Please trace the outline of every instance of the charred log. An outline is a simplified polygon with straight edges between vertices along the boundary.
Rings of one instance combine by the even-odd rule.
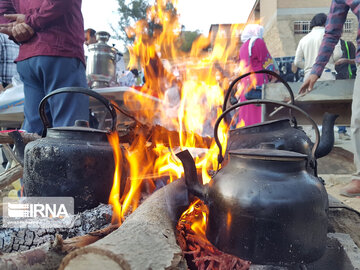
[[[93,209],[85,211],[75,216],[73,221],[74,225],[72,228],[52,228],[48,229],[34,228],[18,229],[20,228],[0,228],[0,252],[5,252],[7,253],[21,251],[25,251],[39,246],[54,240],[57,234],[61,235],[65,239],[84,235],[103,228],[110,224],[112,215],[112,208],[108,205],[101,205]]]
[[[152,126],[143,125],[140,129],[134,122],[134,125],[122,126],[118,126],[118,130],[120,141],[123,143],[127,143],[132,144],[135,138],[141,134],[143,136],[149,141],[155,143],[161,143],[169,147],[171,141],[171,147],[175,147],[180,146],[180,138],[178,130],[171,130],[163,126],[158,125]],[[203,136],[197,133],[183,132],[183,137],[186,138],[190,137],[194,138],[194,147],[203,148],[209,148],[213,142],[213,138],[207,136]]]
[[[157,125],[153,128],[151,135],[150,140],[154,142],[163,142],[165,145],[171,141],[172,147],[180,146],[180,139],[179,132],[177,131],[172,131],[164,127]],[[213,138],[209,137],[205,137],[195,133],[191,133],[184,132],[182,137],[193,137],[194,139],[194,147],[203,148],[210,148],[210,147],[213,142]]]
[[[32,269],[36,270],[47,269],[58,269],[62,259],[67,253],[76,249],[90,244],[102,238],[116,229],[118,227],[111,225],[103,229],[89,233],[89,234],[64,240],[60,235],[57,234],[54,241],[50,241],[36,248],[24,252],[10,253],[0,256],[0,269]]]

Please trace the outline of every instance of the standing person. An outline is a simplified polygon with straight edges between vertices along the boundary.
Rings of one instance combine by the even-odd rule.
[[[353,42],[340,39],[342,54],[341,58],[335,62],[335,68],[337,73],[336,76],[336,80],[341,79],[339,80],[346,79],[354,79],[356,76],[356,66],[354,62],[354,60],[356,56],[356,48]]]
[[[240,49],[239,57],[241,73],[244,73],[266,69],[273,71],[277,71],[275,67],[274,61],[269,52],[263,39],[264,28],[257,24],[248,24],[244,29],[241,35],[241,40],[243,43]],[[245,106],[239,108],[239,122],[243,123],[247,126],[261,122],[261,106],[257,106],[252,104]],[[243,90],[240,95],[240,101],[245,101],[246,99],[245,95],[253,85],[255,81],[258,87],[272,80],[272,77],[266,74],[254,74],[256,75],[249,76],[241,80],[241,87]]]
[[[314,16],[310,22],[310,26],[311,32],[302,38],[299,43],[297,48],[294,63],[298,68],[304,68],[304,80],[306,80],[309,76],[312,68],[315,62],[318,52],[320,48],[323,37],[325,33],[325,24],[327,19],[327,15],[323,13],[319,13]],[[318,81],[331,80],[336,80],[336,70],[335,63],[342,57],[343,53],[340,42],[338,42],[329,60],[324,69],[324,71]],[[339,139],[346,140],[350,140],[350,136],[347,134],[345,126],[338,126]]]
[[[5,33],[21,44],[17,60],[17,69],[24,84],[24,93],[25,97],[24,108],[25,120],[22,128],[28,132],[41,134],[43,130],[43,125],[38,112],[38,106],[43,97],[56,89],[64,87],[87,87],[85,71],[85,62],[83,45],[84,41],[84,32],[83,19],[81,11],[81,0],[28,1],[22,0],[0,0],[0,32]],[[89,108],[89,98],[82,94],[60,94],[51,97],[48,101],[47,113],[53,127],[74,125],[75,120],[81,119],[88,120]]]
[[[315,62],[322,40],[325,33],[325,26],[327,15],[323,13],[315,14],[310,23],[310,27],[311,31],[300,40],[296,52],[294,62],[295,66],[304,69],[304,82],[309,76],[312,68]],[[342,57],[342,52],[340,42],[335,47],[334,51],[325,66],[324,71],[319,79],[320,80],[336,80],[335,62]]]
[[[3,91],[12,81],[12,77],[17,74],[16,67],[16,63],[13,61],[17,58],[19,51],[19,46],[13,41],[9,39],[7,35],[0,33],[0,91]],[[2,156],[3,160],[2,165],[5,170],[8,161],[6,156],[2,150]]]
[[[13,76],[17,74],[16,67],[16,63],[14,62],[18,55],[19,51],[19,47],[16,43],[9,39],[7,35],[0,33],[0,91],[2,90],[10,84]]]
[[[87,61],[88,54],[89,50],[88,51],[88,46],[97,42],[96,37],[96,31],[94,29],[90,28],[89,28],[84,31],[85,37],[84,47],[85,61]]]
[[[96,31],[94,29],[90,28],[89,28],[85,30],[85,45],[87,45],[87,46],[91,44],[93,44],[97,42],[96,37]]]
[[[314,85],[321,75],[327,62],[331,56],[331,54],[339,40],[341,36],[343,27],[349,10],[351,9],[360,21],[360,2],[351,0],[332,0],[324,35],[319,52],[314,65],[308,78],[300,88],[299,93],[307,93],[313,90]],[[354,146],[354,160],[356,167],[356,171],[351,182],[342,189],[341,193],[342,195],[351,197],[360,196],[360,77],[358,71],[357,74],[354,85],[352,106],[351,125],[351,133]],[[357,50],[356,57],[357,69],[359,70],[360,66],[360,45]],[[360,27],[357,36],[358,45],[359,44],[360,39]]]
[[[353,64],[349,63],[349,60],[351,60],[355,59],[356,51],[355,45],[350,41],[345,41],[342,39],[340,39],[342,54],[341,58],[335,62],[336,77],[337,81],[339,79],[351,79],[355,78],[356,74],[356,66],[353,62]],[[347,134],[347,131],[345,126],[340,126],[339,125],[338,130],[339,139],[345,140],[349,140],[351,139],[350,135]]]

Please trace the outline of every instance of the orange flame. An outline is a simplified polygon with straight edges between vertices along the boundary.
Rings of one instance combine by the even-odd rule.
[[[169,131],[178,131],[177,141],[171,136],[154,136],[154,134],[147,134],[138,126],[134,133],[137,137],[124,153],[121,162],[128,162],[130,187],[125,191],[122,198],[116,192],[120,186],[120,178],[114,179],[114,186],[109,200],[114,206],[114,210],[119,212],[118,218],[123,219],[124,214],[135,209],[140,198],[140,192],[143,179],[155,179],[166,175],[170,182],[181,177],[183,170],[182,164],[174,154],[180,150],[189,149],[199,153],[194,157],[196,166],[204,184],[208,183],[212,179],[208,172],[217,170],[219,166],[217,159],[219,150],[214,141],[209,142],[213,136],[213,128],[216,120],[222,112],[221,108],[224,98],[224,92],[227,88],[229,83],[228,74],[234,74],[239,44],[239,35],[244,25],[232,25],[230,29],[220,26],[217,32],[207,37],[201,35],[193,44],[190,53],[184,53],[179,49],[182,32],[176,11],[176,1],[162,0],[157,0],[155,5],[148,9],[146,20],[139,21],[132,27],[128,27],[128,33],[136,38],[133,46],[129,47],[130,57],[129,67],[136,68],[140,65],[143,69],[146,82],[142,87],[138,95],[131,91],[124,93],[124,103],[127,110],[142,123],[148,126],[160,125]],[[224,149],[226,149],[228,126],[222,121],[219,127],[218,135]],[[174,9],[169,8],[169,2],[173,2]],[[152,24],[159,26],[152,29]],[[112,144],[114,149],[119,147]],[[208,51],[209,45],[213,49]],[[207,151],[198,151],[199,148]],[[174,74],[175,69],[179,74]],[[121,171],[115,173],[121,175]]]
[[[232,216],[230,212],[230,210],[227,214],[227,222],[226,220],[227,226],[227,231],[229,231],[232,223]]]
[[[209,148],[209,146],[195,139],[195,135],[213,136],[212,128],[217,118],[221,113],[221,108],[224,96],[224,86],[217,76],[218,72],[224,70],[229,66],[234,69],[229,63],[238,45],[240,31],[244,25],[232,25],[231,30],[220,28],[212,41],[212,37],[201,36],[194,42],[190,53],[186,54],[179,50],[178,40],[181,33],[181,29],[178,19],[173,10],[168,9],[168,0],[158,0],[155,5],[148,12],[148,19],[156,22],[162,26],[162,30],[154,31],[152,36],[146,34],[144,29],[149,29],[150,25],[144,20],[138,22],[130,31],[136,37],[134,45],[129,48],[130,54],[130,61],[129,66],[134,67],[139,63],[144,69],[146,82],[141,91],[147,94],[151,94],[160,99],[160,103],[153,100],[141,98],[134,102],[134,96],[130,94],[124,94],[125,104],[131,111],[139,111],[133,106],[146,108],[146,112],[141,111],[136,117],[152,124],[159,122],[168,129],[179,131],[179,145],[175,145],[169,137],[166,144],[171,146],[156,162],[157,173],[167,171],[174,179],[178,178],[182,169],[181,163],[174,156],[173,150],[178,147],[182,149],[193,148]],[[218,151],[217,146],[213,143],[207,153],[200,157],[196,157],[196,166],[202,173],[204,183],[208,183],[211,179],[207,171],[217,169],[217,158]],[[221,122],[219,133],[222,144],[226,146],[227,140],[226,135],[228,127]],[[177,79],[172,72],[172,68],[181,71]],[[161,142],[154,142],[157,149],[164,149]],[[204,51],[212,42],[214,47],[211,52]],[[231,37],[224,38],[222,34],[225,30]],[[173,3],[176,8],[176,2]],[[165,60],[167,65],[163,64]]]
[[[198,199],[192,203],[189,207],[181,216],[180,220],[185,219],[186,216],[191,214],[194,213],[191,228],[196,234],[197,235],[201,236],[203,239],[207,241],[206,234],[207,219],[208,211],[207,206],[202,203],[200,199]]]
[[[115,132],[108,135],[108,140],[113,149],[115,166],[114,177],[113,185],[111,191],[109,199],[109,202],[113,207],[112,225],[117,223],[121,226],[121,212],[120,195],[121,189],[120,191],[121,177],[120,163],[121,161],[121,154],[118,134]]]

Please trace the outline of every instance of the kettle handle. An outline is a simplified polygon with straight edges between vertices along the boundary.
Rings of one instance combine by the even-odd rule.
[[[64,87],[53,91],[42,99],[39,106],[39,114],[44,126],[44,133],[42,134],[46,134],[46,129],[51,127],[50,123],[47,116],[46,115],[45,110],[46,100],[52,96],[63,93],[81,93],[93,97],[103,103],[110,113],[112,118],[111,132],[114,132],[116,129],[116,119],[117,117],[116,112],[113,106],[110,101],[94,91],[86,88],[80,87]]]
[[[316,137],[316,140],[313,146],[311,153],[311,161],[313,166],[315,166],[315,153],[318,147],[320,139],[320,133],[316,123],[315,122],[305,111],[294,105],[278,101],[263,100],[257,99],[255,100],[247,101],[238,103],[230,107],[221,114],[216,121],[214,128],[214,138],[217,145],[219,149],[218,162],[221,163],[224,159],[223,155],[222,154],[222,148],[218,135],[218,128],[221,121],[225,116],[226,114],[235,109],[239,107],[251,104],[274,104],[279,105],[293,109],[303,114],[309,121],[312,125],[314,129]]]
[[[240,76],[233,80],[228,89],[225,95],[222,110],[225,111],[226,109],[227,102],[232,91],[234,86],[242,79],[245,77],[255,74],[268,74],[275,77],[285,86],[288,91],[290,95],[291,102],[289,103],[293,104],[295,103],[294,99],[294,95],[291,88],[287,82],[279,75],[276,73],[272,71],[263,69],[264,70],[255,71],[246,73]]]

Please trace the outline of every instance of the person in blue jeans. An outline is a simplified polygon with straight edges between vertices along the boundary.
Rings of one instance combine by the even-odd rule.
[[[44,97],[55,90],[64,87],[87,87],[85,68],[84,44],[84,27],[81,9],[82,0],[61,0],[53,1],[33,0],[29,1],[19,0],[0,0],[0,32],[8,35],[13,40],[20,44],[19,54],[15,61],[17,62],[17,70],[24,85],[24,111],[25,119],[22,127],[26,132],[43,134],[43,125],[38,110],[39,104]],[[46,113],[52,127],[71,126],[78,120],[89,120],[89,97],[83,94],[63,93],[50,98],[46,107]]]
[[[355,59],[356,55],[356,48],[354,44],[350,41],[346,41],[342,39],[340,39],[342,53],[343,53],[340,59],[338,59],[335,63],[335,69],[337,73],[336,76],[336,80],[349,79],[354,79],[356,76],[356,65],[354,64],[349,63],[348,61],[352,59]],[[352,138],[348,134],[345,126],[338,126],[338,129],[339,139],[344,140],[349,140]]]
[[[24,111],[25,117],[23,128],[26,132],[42,134],[43,126],[38,110],[40,102],[46,95],[59,88],[66,87],[87,87],[85,69],[84,44],[84,27],[81,9],[82,0],[45,1],[39,0],[28,1],[16,0],[0,0],[0,32],[4,33],[20,44],[19,54],[16,60],[18,73],[24,84]],[[81,94],[66,93],[53,96],[48,101],[46,112],[53,127],[66,126],[73,126],[76,120],[89,120],[89,100],[88,96]]]
[[[308,93],[314,89],[314,85],[321,75],[328,60],[331,55],[334,48],[341,36],[343,28],[347,15],[350,10],[354,13],[359,23],[360,19],[360,1],[346,0],[332,0],[329,14],[325,29],[325,34],[319,51],[315,63],[312,68],[310,76],[305,81],[300,88],[299,93],[300,94]],[[345,186],[343,188],[340,192],[341,195],[349,197],[360,197],[360,78],[359,74],[360,66],[360,49],[359,44],[357,44],[356,57],[355,59],[343,59],[350,64],[356,64],[357,72],[355,79],[352,100],[352,104],[351,108],[352,112],[351,117],[351,137],[353,145],[354,161],[356,167],[356,171],[353,175],[352,181]],[[360,40],[360,30],[358,27],[357,40]]]

